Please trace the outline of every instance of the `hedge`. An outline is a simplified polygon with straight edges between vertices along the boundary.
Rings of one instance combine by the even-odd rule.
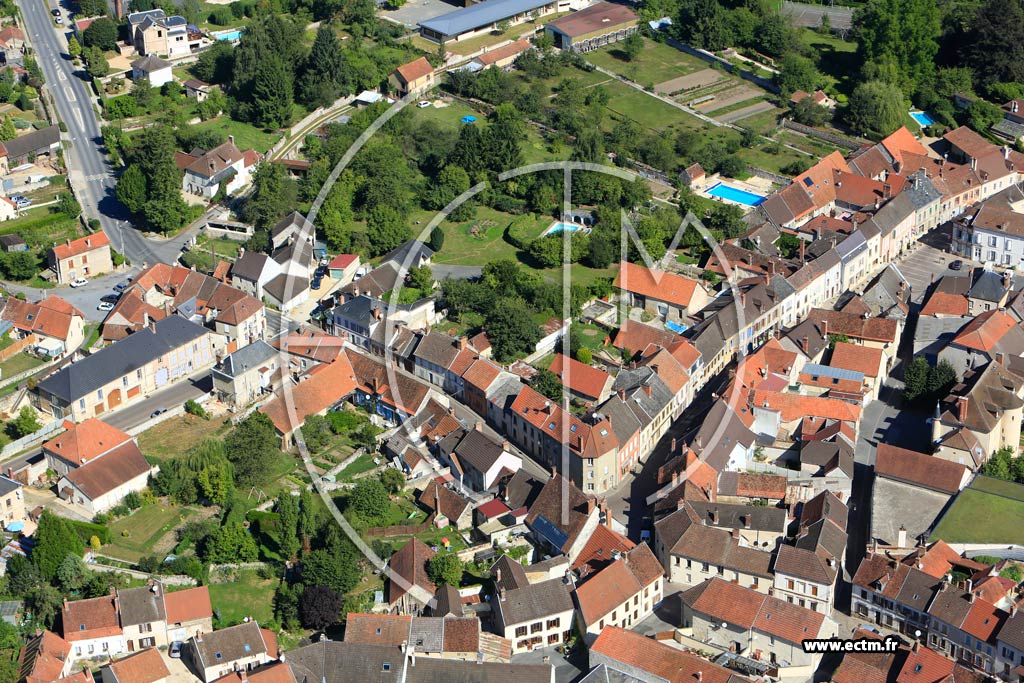
[[[102,544],[106,544],[110,543],[112,539],[108,526],[73,520],[68,520],[73,526],[85,545],[89,545],[90,538],[94,535],[98,537]]]

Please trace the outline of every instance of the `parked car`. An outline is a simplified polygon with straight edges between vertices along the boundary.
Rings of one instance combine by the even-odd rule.
[[[51,14],[55,17],[56,17],[60,16],[61,12],[59,8],[52,8],[51,10]]]
[[[61,16],[57,16],[55,19],[55,23],[58,25],[62,25],[64,22],[63,23],[63,19]]]
[[[319,265],[315,271],[315,277],[321,277],[325,276],[328,272],[328,267],[324,265]]]
[[[119,299],[119,295],[115,293],[116,294],[108,294],[101,297],[101,302],[106,302],[112,305],[116,304]]]
[[[320,321],[326,318],[327,311],[328,309],[322,305],[317,305],[311,312],[310,319]]]
[[[322,285],[322,279],[319,277],[314,277],[311,283],[311,288],[314,290],[319,290]]]
[[[155,418],[164,413],[168,410],[164,408],[159,408],[155,410],[150,414],[150,419]]]
[[[174,641],[171,645],[169,649],[169,657],[177,659],[181,657],[181,652],[183,645],[183,641]]]
[[[114,304],[106,301],[101,301],[97,306],[97,310],[102,311],[108,311],[113,310]]]
[[[426,108],[431,106],[431,102],[426,100],[425,100],[418,102],[417,107],[420,108]]]
[[[958,271],[962,269],[963,265],[963,260],[955,260],[949,263],[949,268],[953,270]]]
[[[113,286],[113,290],[119,293],[119,294],[123,292],[130,284],[130,280],[126,280],[118,283]]]
[[[72,288],[76,288],[84,286],[88,284],[87,280],[83,278],[77,278],[69,283]]]

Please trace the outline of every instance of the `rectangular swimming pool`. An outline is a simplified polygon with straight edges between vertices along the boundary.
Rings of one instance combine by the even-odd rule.
[[[216,40],[223,41],[235,42],[241,39],[243,31],[242,29],[237,29],[233,30],[229,30],[214,32],[210,33]]]
[[[748,206],[757,206],[764,202],[766,197],[733,187],[723,183],[719,183],[706,191],[709,195],[742,204]]]
[[[920,111],[911,111],[910,115],[920,126],[925,127],[936,123],[936,121],[931,115],[926,112]]]
[[[542,233],[541,237],[552,235],[559,234],[565,231],[574,232],[582,230],[586,230],[585,226],[578,225],[578,224],[556,221]]]

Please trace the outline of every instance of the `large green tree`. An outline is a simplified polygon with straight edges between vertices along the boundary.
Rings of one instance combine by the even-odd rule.
[[[102,50],[115,50],[117,46],[118,29],[115,23],[106,17],[101,17],[94,20],[82,33],[82,43],[87,47],[97,47]]]
[[[297,497],[285,493],[278,497],[275,508],[279,518],[279,526],[278,530],[280,554],[285,561],[290,560],[296,557],[300,548],[300,544],[298,532],[299,510],[299,502]]]
[[[445,585],[457,587],[460,585],[463,572],[463,563],[454,552],[442,552],[434,555],[427,563],[427,575],[436,586]]]
[[[312,108],[329,105],[339,96],[344,75],[344,61],[340,43],[334,30],[324,23],[318,30],[298,84],[298,94],[300,101]]]
[[[903,94],[894,83],[875,80],[859,84],[850,96],[846,117],[850,126],[858,133],[874,139],[879,139],[891,133],[901,125],[906,111],[906,102]]]
[[[728,16],[722,5],[716,0],[681,0],[679,10],[674,26],[680,38],[700,48],[715,51],[728,47],[731,39]]]
[[[253,122],[266,128],[276,128],[286,126],[291,120],[293,101],[293,71],[280,55],[272,53],[264,58],[257,70],[252,89]]]
[[[61,564],[69,553],[81,556],[84,549],[84,544],[70,522],[44,509],[34,536],[36,541],[31,557],[43,579],[49,581],[54,579]]]
[[[492,344],[496,359],[503,363],[530,354],[541,337],[541,330],[522,299],[509,297],[498,300],[486,318],[484,327]]]
[[[934,71],[941,32],[941,15],[936,0],[871,0],[854,13],[854,23],[858,38],[858,56],[862,64],[890,60],[895,63],[900,80],[898,85],[912,91],[929,80]]]
[[[254,412],[237,425],[225,438],[225,454],[234,466],[236,482],[246,486],[265,482],[272,470],[274,462],[280,454],[280,439],[270,418],[259,412]]]
[[[968,63],[973,69],[978,80],[985,85],[1001,82],[1024,82],[1024,2],[1020,0],[987,0],[978,7],[966,40],[962,41],[961,51],[966,55]]]

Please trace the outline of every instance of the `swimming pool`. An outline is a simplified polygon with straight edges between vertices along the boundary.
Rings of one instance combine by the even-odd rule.
[[[733,187],[723,183],[719,183],[706,191],[709,195],[742,204],[748,206],[757,206],[764,202],[766,198],[760,195]]]
[[[237,29],[233,30],[222,31],[210,33],[217,40],[234,42],[239,41],[243,33],[243,29]]]
[[[911,111],[910,116],[922,127],[928,126],[937,122],[931,115],[926,112],[920,111]]]
[[[578,224],[556,221],[549,226],[542,234],[541,237],[552,235],[559,234],[567,230],[570,232],[583,231],[588,231],[589,229]]]
[[[682,334],[687,330],[687,326],[682,324],[676,323],[671,321],[667,321],[664,323],[666,328],[678,334]]]

